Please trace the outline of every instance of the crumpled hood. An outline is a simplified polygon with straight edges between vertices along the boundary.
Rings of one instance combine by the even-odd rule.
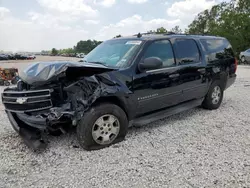
[[[106,67],[106,66],[100,64],[77,62],[73,62],[59,61],[57,62],[39,62],[31,65],[24,70],[20,72],[20,76],[21,80],[31,85],[33,84],[40,85],[53,80],[63,73],[66,73],[66,71],[70,71],[72,75],[72,73],[77,72],[77,73],[79,77],[79,73],[82,76],[90,76],[95,74],[99,74],[105,72],[114,70],[114,69]]]

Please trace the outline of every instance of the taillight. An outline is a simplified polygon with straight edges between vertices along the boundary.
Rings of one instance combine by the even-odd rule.
[[[235,73],[237,71],[238,61],[236,57],[235,60]]]

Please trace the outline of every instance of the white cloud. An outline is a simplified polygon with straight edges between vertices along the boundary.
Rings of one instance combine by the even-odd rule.
[[[141,4],[147,2],[149,0],[128,0],[129,3],[134,4]]]
[[[4,17],[8,16],[8,15],[10,12],[10,10],[4,7],[0,7],[0,20],[4,19]]]
[[[60,19],[51,15],[47,14],[43,15],[38,13],[30,12],[30,20],[22,20],[14,17],[10,14],[0,21],[0,50],[15,51],[39,51],[43,49],[50,49],[54,47],[59,48],[66,48],[73,47],[79,40],[83,39],[89,39],[88,32],[80,26],[70,27],[69,25],[60,23]]]
[[[177,25],[179,25],[183,30],[192,21],[197,14],[205,9],[211,8],[215,4],[223,0],[180,0],[176,1],[172,4],[163,4],[170,1],[165,0],[155,6],[150,15],[154,16],[160,7],[164,9],[168,6],[166,17],[146,19],[144,16],[149,16],[149,13],[145,12],[145,14],[140,15],[136,14],[132,16],[129,10],[131,4],[125,4],[123,10],[122,8],[119,15],[126,18],[116,22],[112,21],[116,19],[112,14],[106,14],[106,11],[110,11],[109,9],[105,9],[99,6],[107,7],[111,7],[116,3],[121,2],[121,0],[118,1],[114,0],[36,0],[42,6],[39,8],[43,8],[43,12],[28,12],[28,19],[23,20],[12,15],[10,10],[4,7],[0,7],[0,50],[20,50],[39,51],[43,49],[51,49],[52,47],[61,48],[66,48],[74,46],[79,40],[91,39],[104,40],[111,38],[119,34],[123,35],[123,36],[135,34],[139,32],[146,32],[160,27],[164,27],[170,29]],[[129,3],[143,3],[149,0],[124,0]],[[99,10],[93,8],[95,5]],[[99,15],[105,17],[103,20]]]
[[[116,0],[94,0],[94,3],[98,5],[100,5],[106,7],[112,7],[116,2]]]
[[[87,17],[96,16],[98,15],[98,11],[94,9],[90,6],[83,2],[85,1],[82,0],[37,0],[40,5],[45,8],[52,11],[56,11],[60,13],[66,13],[72,15],[79,15],[83,14]]]
[[[84,23],[88,24],[91,25],[89,24],[95,25],[99,24],[100,21],[98,20],[85,20]]]
[[[80,18],[81,17],[70,16],[66,14],[56,14],[46,13],[42,14],[37,12],[31,12],[33,11],[29,12],[28,11],[28,15],[30,19],[33,23],[35,23],[43,25],[47,27],[53,28],[54,27],[58,27],[58,25],[62,26],[63,25],[71,24],[79,20]]]
[[[143,20],[141,16],[139,15],[134,15],[134,16],[126,18],[115,24],[111,24],[102,28],[97,35],[96,38],[100,40],[104,40],[108,38],[111,38],[119,34],[123,35],[130,35],[135,34],[141,32],[146,32],[150,30],[155,29],[162,26],[168,29],[169,29],[180,23],[180,20],[176,19],[177,20],[156,19],[148,20]]]
[[[205,10],[210,8],[214,5],[218,3],[216,0],[184,0],[180,1],[173,3],[171,7],[167,9],[167,15],[171,17],[176,19],[180,19],[182,24],[182,28],[187,26],[190,22],[191,23],[197,14]]]

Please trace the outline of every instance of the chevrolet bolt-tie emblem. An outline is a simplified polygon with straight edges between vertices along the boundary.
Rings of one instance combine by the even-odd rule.
[[[27,100],[28,98],[23,97],[21,98],[17,98],[16,102],[20,104],[22,104],[26,102],[27,102]]]

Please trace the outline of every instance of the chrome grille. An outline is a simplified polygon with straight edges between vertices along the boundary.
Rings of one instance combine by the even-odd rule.
[[[48,109],[52,107],[51,94],[51,90],[47,89],[48,90],[44,90],[24,91],[15,91],[7,90],[9,91],[4,91],[2,95],[2,101],[6,109],[6,110],[14,112],[29,112],[43,110]]]

